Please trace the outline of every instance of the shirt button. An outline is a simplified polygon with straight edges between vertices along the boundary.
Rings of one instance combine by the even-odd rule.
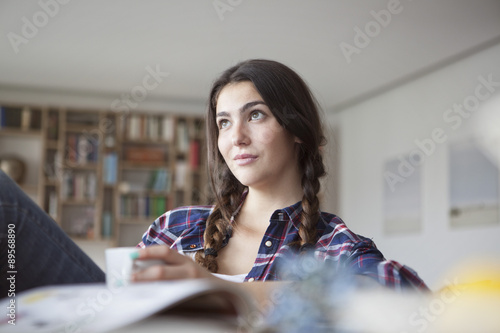
[[[196,245],[195,244],[191,244],[190,247],[192,249],[196,248]]]
[[[265,242],[265,246],[269,248],[270,247],[272,246],[272,242],[269,240]]]
[[[252,282],[256,279],[253,278],[250,278],[249,277],[248,282]]]

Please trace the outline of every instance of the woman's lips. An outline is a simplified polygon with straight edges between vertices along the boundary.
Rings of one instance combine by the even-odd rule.
[[[257,159],[257,157],[256,155],[246,154],[239,154],[241,155],[236,155],[234,159],[236,163],[238,166],[242,166],[247,165],[253,162]]]

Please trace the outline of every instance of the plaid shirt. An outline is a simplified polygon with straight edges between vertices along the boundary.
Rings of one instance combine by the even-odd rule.
[[[340,218],[332,214],[321,212],[317,227],[317,231],[319,238],[314,248],[314,256],[321,260],[327,261],[339,269],[350,269],[356,274],[366,275],[375,279],[381,284],[396,289],[409,287],[421,290],[429,290],[425,284],[412,269],[397,262],[385,260],[382,254],[376,247],[372,240],[358,235],[349,230]],[[297,255],[297,251],[288,245],[297,240],[302,209],[301,202],[274,212],[270,219],[270,223],[262,241],[252,269],[245,277],[245,281],[281,280],[280,275],[279,263],[290,256]],[[175,209],[167,212],[155,220],[144,235],[142,241],[138,246],[143,247],[155,244],[165,244],[183,254],[193,256],[195,251],[202,249],[204,245],[203,235],[205,230],[206,220],[213,210],[213,206],[190,206]],[[224,246],[229,240],[229,234],[225,239]]]

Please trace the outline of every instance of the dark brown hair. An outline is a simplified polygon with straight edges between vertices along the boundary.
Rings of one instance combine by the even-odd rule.
[[[260,59],[255,59],[242,62],[228,69],[214,82],[210,94],[207,115],[207,132],[208,168],[212,189],[215,199],[215,207],[213,212],[207,220],[204,238],[206,252],[201,250],[196,253],[195,260],[212,272],[217,272],[216,252],[221,249],[224,239],[230,230],[230,218],[239,206],[245,187],[235,177],[229,169],[218,149],[218,127],[216,121],[216,104],[220,92],[227,84],[247,81],[252,82],[280,125],[300,140],[299,157],[299,167],[302,174],[301,184],[303,189],[301,224],[299,231],[299,239],[295,245],[304,246],[308,244],[312,245],[316,243],[316,227],[319,217],[319,200],[317,196],[320,189],[320,179],[325,173],[320,147],[326,143],[322,128],[317,103],[308,87],[301,77],[290,68],[278,62]]]

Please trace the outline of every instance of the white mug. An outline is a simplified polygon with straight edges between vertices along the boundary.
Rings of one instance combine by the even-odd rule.
[[[116,248],[110,248],[105,250],[106,266],[106,283],[109,288],[113,288],[122,287],[130,284],[132,274],[139,270],[145,269],[150,266],[164,264],[163,260],[134,260],[131,255],[140,249],[136,247],[118,247]]]

